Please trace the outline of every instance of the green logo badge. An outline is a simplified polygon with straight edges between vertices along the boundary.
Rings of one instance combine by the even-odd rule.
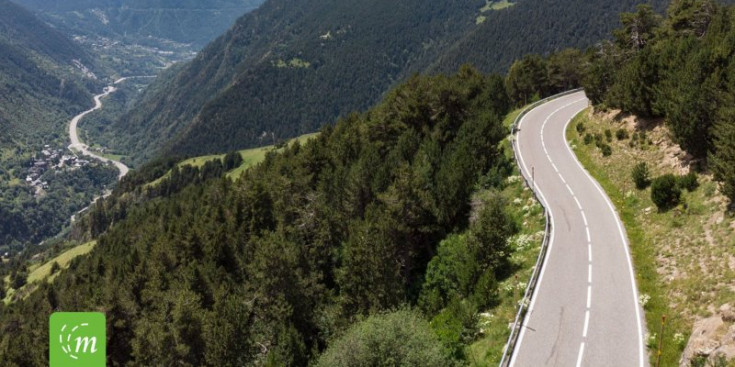
[[[50,367],[106,367],[106,322],[104,313],[66,313],[58,312],[51,315],[49,333],[49,357]]]

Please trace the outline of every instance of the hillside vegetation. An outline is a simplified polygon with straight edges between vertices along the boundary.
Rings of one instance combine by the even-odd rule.
[[[4,130],[4,137],[9,135],[12,140],[22,137],[24,141],[40,141],[57,132],[65,117],[92,106],[92,97],[89,89],[100,84],[93,78],[85,78],[81,69],[75,65],[74,60],[95,72],[95,62],[93,57],[62,34],[44,24],[23,8],[7,0],[0,0],[0,121],[10,127],[10,131]]]
[[[495,303],[498,280],[508,275],[508,237],[518,231],[516,221],[506,212],[504,198],[493,192],[475,203],[475,220],[470,223],[470,198],[476,187],[500,188],[511,168],[498,143],[507,135],[501,119],[510,108],[502,78],[465,69],[453,77],[415,77],[389,94],[384,102],[365,114],[353,114],[303,144],[294,144],[281,153],[269,153],[264,162],[245,172],[240,180],[216,179],[195,182],[128,206],[99,204],[90,215],[90,227],[99,218],[116,218],[95,224],[106,229],[89,255],[72,262],[70,268],[29,296],[0,310],[0,329],[14,331],[0,335],[0,354],[7,365],[46,365],[46,350],[27,350],[24,345],[44,345],[46,320],[52,310],[96,309],[107,312],[110,364],[207,365],[259,364],[305,366],[363,315],[419,304],[429,318],[442,312],[442,320],[474,328],[472,314]],[[444,361],[463,360],[464,326],[445,330],[439,349],[419,349],[417,353],[433,353]],[[438,245],[450,233],[467,232],[462,239]],[[126,192],[124,181],[118,201],[136,195],[136,190]],[[450,275],[461,268],[465,274],[460,280]],[[425,322],[412,327],[426,328]]]
[[[61,33],[35,18],[32,14],[15,4],[5,0],[0,0],[0,130],[0,237],[0,253],[21,249],[29,242],[37,243],[58,233],[73,213],[87,205],[103,186],[114,181],[114,173],[104,167],[91,165],[78,170],[54,171],[46,161],[43,174],[38,171],[36,187],[31,186],[26,180],[37,159],[48,159],[41,151],[58,153],[59,149],[65,149],[67,143],[66,126],[71,116],[93,106],[91,91],[101,90],[103,84],[95,73],[104,72],[97,64],[95,58]]]
[[[618,12],[632,9],[633,1],[599,2],[568,0],[555,2],[526,0],[506,9],[483,11],[486,1],[461,1],[425,2],[410,0],[373,2],[313,0],[293,4],[280,0],[269,0],[255,11],[239,19],[233,28],[202,51],[194,61],[160,79],[136,108],[110,127],[109,144],[134,154],[138,162],[173,154],[188,156],[219,153],[261,145],[264,134],[284,139],[315,131],[322,125],[356,110],[363,111],[377,102],[389,89],[417,72],[455,72],[462,63],[469,62],[483,72],[505,71],[513,60],[528,52],[549,53],[570,46],[585,46],[594,43],[616,26]],[[666,1],[653,1],[661,11]],[[487,19],[480,24],[476,21],[479,14]]]
[[[195,49],[199,49],[228,29],[237,18],[260,5],[263,0],[208,0],[204,1],[178,0],[72,0],[57,1],[37,0],[16,0],[16,2],[37,13],[43,18],[70,34],[109,38],[129,43],[138,43],[156,45],[162,41],[174,42],[193,45]]]
[[[712,170],[716,178],[722,182],[722,190],[731,200],[735,199],[735,50],[732,43],[735,38],[735,9],[709,0],[679,0],[672,3],[665,19],[645,7],[639,7],[637,12],[622,16],[623,28],[615,32],[615,40],[603,44],[591,52],[591,65],[583,84],[589,96],[596,104],[616,108],[644,117],[664,117],[675,141],[698,162],[698,168]]]

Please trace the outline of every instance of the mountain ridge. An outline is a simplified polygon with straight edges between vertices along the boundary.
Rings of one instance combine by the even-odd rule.
[[[632,9],[635,1],[625,0],[613,4],[572,0],[548,2],[524,0],[507,9],[480,13],[485,1],[445,3],[426,5],[417,1],[383,2],[367,5],[354,1],[312,0],[298,5],[288,4],[282,0],[269,0],[255,11],[240,18],[230,31],[207,46],[195,60],[181,68],[178,74],[159,83],[158,93],[150,93],[136,110],[125,115],[110,128],[120,136],[114,144],[117,148],[139,153],[138,162],[164,155],[195,155],[218,153],[261,145],[264,133],[284,139],[313,131],[354,110],[364,111],[379,100],[389,88],[415,73],[427,72],[431,74],[452,72],[468,62],[483,72],[505,71],[512,61],[527,52],[548,53],[565,47],[591,45],[617,25],[617,13]],[[575,21],[570,30],[553,19],[558,15],[566,21]],[[654,0],[655,8],[662,12],[667,1]],[[538,29],[553,24],[552,32],[539,35]],[[523,46],[532,34],[539,39],[529,47]],[[477,25],[477,15],[482,13],[486,20]],[[196,81],[208,78],[214,81]]]

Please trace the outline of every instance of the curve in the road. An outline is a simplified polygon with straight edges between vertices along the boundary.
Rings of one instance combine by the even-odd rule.
[[[92,108],[77,115],[70,121],[69,128],[69,134],[71,143],[68,148],[73,151],[78,151],[82,154],[106,163],[111,163],[115,165],[119,172],[118,179],[124,177],[129,171],[129,167],[119,161],[114,160],[95,154],[89,150],[88,146],[81,142],[78,135],[78,124],[82,118],[91,113],[102,108],[103,105],[101,99],[113,93],[117,90],[114,86],[109,86],[104,89],[103,93],[94,96],[95,106]]]
[[[515,146],[519,164],[528,177],[533,177],[532,186],[548,210],[551,223],[550,241],[537,284],[512,355],[510,366],[646,366],[643,332],[644,328],[632,264],[624,230],[610,200],[579,162],[566,141],[565,131],[572,118],[587,107],[588,101],[582,91],[552,100],[533,109],[521,119]]]

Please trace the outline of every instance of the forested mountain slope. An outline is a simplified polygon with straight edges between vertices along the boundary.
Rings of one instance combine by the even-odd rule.
[[[78,34],[100,36],[132,42],[146,43],[146,38],[166,39],[180,43],[191,43],[197,50],[228,29],[237,18],[260,5],[263,0],[68,0],[60,1],[38,0],[16,0],[16,2],[39,14],[45,19],[68,32]]]
[[[616,31],[612,42],[602,44],[595,53],[590,54],[589,67],[583,84],[592,101],[603,107],[613,107],[643,117],[664,117],[674,139],[695,161],[698,169],[711,169],[722,183],[723,193],[735,203],[735,74],[735,7],[722,6],[711,0],[677,0],[672,3],[665,18],[644,7],[624,16],[622,29]]]
[[[477,27],[456,43],[431,65],[428,72],[452,72],[465,63],[469,63],[485,72],[503,71],[515,60],[528,53],[545,54],[571,47],[583,49],[609,37],[611,31],[619,26],[618,16],[621,12],[632,11],[637,4],[645,3],[651,5],[656,12],[663,13],[670,0],[618,0],[610,1],[568,0],[519,0],[516,5],[501,12],[484,13],[485,19],[481,27]]]
[[[19,250],[29,242],[37,243],[50,236],[56,235],[74,212],[86,206],[96,192],[113,178],[103,167],[88,167],[72,171],[51,169],[66,152],[67,140],[66,127],[70,117],[93,106],[92,93],[102,89],[104,72],[97,64],[96,58],[62,34],[46,25],[20,6],[6,0],[0,0],[0,252]]]
[[[7,0],[0,0],[0,120],[10,127],[11,131],[3,130],[4,135],[10,133],[15,138],[20,134],[29,134],[39,139],[50,134],[58,128],[58,124],[73,112],[78,111],[92,104],[89,89],[97,83],[94,77],[83,68],[88,68],[90,73],[97,71],[93,57],[83,50],[62,34],[44,24],[23,8]]]
[[[119,149],[127,149],[141,160],[160,154],[174,153],[187,155],[226,151],[261,144],[264,136],[281,139],[317,130],[319,126],[353,110],[363,110],[374,103],[392,86],[416,72],[454,71],[466,61],[485,71],[502,71],[525,52],[549,52],[573,45],[590,45],[617,25],[617,12],[632,9],[634,1],[586,1],[568,0],[546,1],[524,0],[505,10],[480,12],[485,1],[461,1],[425,2],[414,0],[361,2],[354,0],[343,1],[313,0],[292,4],[282,0],[269,0],[257,10],[241,18],[229,32],[211,44],[191,63],[178,72],[161,79],[139,106],[112,127],[120,138],[113,144]],[[664,0],[656,0],[657,8],[663,9]],[[478,17],[481,13],[487,19],[478,25]]]
[[[376,102],[379,95],[398,80],[406,77],[409,68],[425,55],[436,55],[454,37],[474,25],[472,15],[479,7],[476,1],[423,2],[418,0],[364,2],[355,0],[340,1],[312,0],[295,3],[279,0],[267,1],[257,10],[241,18],[231,30],[206,48],[188,65],[171,79],[162,81],[166,85],[118,123],[117,130],[132,135],[130,150],[150,151],[162,142],[172,140],[194,120],[200,123],[188,128],[187,137],[201,137],[201,141],[182,141],[182,146],[171,149],[177,152],[200,153],[257,144],[263,131],[282,139],[300,131],[314,131],[321,124],[354,110],[363,110]]]
[[[511,166],[499,144],[508,132],[501,122],[510,105],[501,77],[482,75],[468,68],[451,77],[415,77],[389,94],[384,102],[366,113],[350,115],[303,145],[295,144],[279,154],[269,154],[264,162],[248,171],[235,183],[225,178],[196,183],[176,182],[179,189],[150,200],[137,200],[141,188],[120,192],[96,207],[89,217],[90,227],[106,228],[89,256],[75,261],[50,284],[44,283],[28,297],[0,309],[0,355],[6,366],[46,366],[48,351],[39,346],[46,345],[48,317],[55,310],[98,310],[108,314],[108,365],[308,366],[334,338],[363,315],[417,303],[421,294],[430,316],[454,301],[473,313],[491,303],[509,256],[507,239],[517,228],[498,194],[474,202],[475,224],[470,224],[471,195],[477,187],[500,188]],[[460,334],[451,334],[442,345],[435,336],[432,350],[413,350],[414,359],[431,353],[433,366],[449,366],[462,357]],[[442,238],[469,228],[469,235],[451,242],[462,258],[448,256],[425,287],[424,276]],[[463,279],[441,276],[454,266],[463,268]],[[415,325],[424,336],[433,334],[423,320]],[[182,180],[187,175],[171,174],[171,179]]]

